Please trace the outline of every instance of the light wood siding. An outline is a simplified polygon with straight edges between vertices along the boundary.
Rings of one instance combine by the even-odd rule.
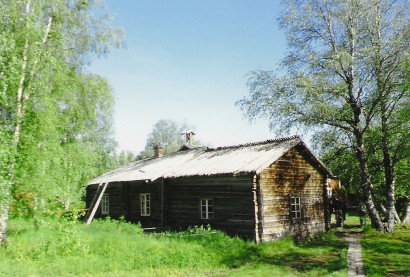
[[[309,156],[296,148],[293,148],[268,168],[264,169],[261,173],[259,182],[260,190],[260,204],[261,208],[259,216],[260,219],[259,230],[262,242],[270,241],[285,236],[296,236],[305,237],[320,231],[324,231],[324,219],[323,186],[326,178],[313,166],[314,162],[309,160]],[[303,217],[299,222],[292,222],[290,215],[289,199],[291,194],[299,195],[301,198]]]
[[[255,235],[255,225],[254,206],[252,188],[252,176],[248,175],[244,176],[188,177],[167,180],[166,189],[166,223],[171,226],[177,228],[186,228],[190,226],[210,224],[213,228],[222,230],[231,235],[238,235],[244,238],[250,239],[254,239]],[[200,212],[200,198],[208,198],[213,199],[213,219],[207,220],[201,219]]]

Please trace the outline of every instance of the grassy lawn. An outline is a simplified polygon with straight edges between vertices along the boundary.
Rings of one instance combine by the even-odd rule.
[[[363,250],[364,259],[367,276],[410,276],[410,234],[409,225],[406,228],[402,227],[397,227],[396,232],[392,234],[380,234],[370,230],[363,235],[361,239],[361,243]]]
[[[360,228],[360,221],[359,217],[354,213],[348,216],[345,222],[344,232],[361,233],[361,242],[365,268],[367,276],[410,276],[410,226],[396,226],[396,232],[392,234],[381,234],[367,226]],[[370,224],[369,219],[367,224]]]
[[[307,239],[299,240],[288,238],[259,245],[236,238],[229,237],[218,231],[196,228],[179,233],[144,234],[139,226],[119,221],[95,221],[89,226],[81,223],[63,220],[43,220],[35,222],[21,219],[10,220],[8,236],[10,241],[6,248],[0,249],[0,276],[218,276],[347,276],[347,264],[346,260],[347,246],[340,234],[336,230]],[[363,233],[362,238],[367,276],[410,276],[409,262],[410,231],[401,227],[395,234],[381,235],[369,230]],[[344,231],[355,232],[363,232],[358,225],[358,217],[348,216]]]
[[[337,237],[333,231],[310,239],[295,241],[289,237],[275,242],[262,244],[257,247],[257,254],[252,262],[250,262],[238,269],[229,271],[225,276],[347,276],[347,264],[346,260],[347,246],[343,239]]]

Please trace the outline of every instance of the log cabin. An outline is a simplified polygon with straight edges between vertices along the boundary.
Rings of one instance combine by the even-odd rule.
[[[326,205],[328,192],[333,176],[331,172],[312,152],[298,136],[233,146],[215,148],[197,147],[186,145],[176,152],[168,155],[161,155],[161,147],[157,147],[155,157],[130,163],[90,181],[86,188],[86,206],[90,210],[95,206],[95,219],[107,216],[114,218],[124,217],[127,221],[138,222],[145,228],[161,228],[184,229],[190,226],[210,225],[212,228],[221,230],[230,235],[237,235],[246,239],[253,240],[257,243],[270,241],[287,236],[306,237],[325,230],[327,222]],[[96,201],[98,194],[101,201]]]

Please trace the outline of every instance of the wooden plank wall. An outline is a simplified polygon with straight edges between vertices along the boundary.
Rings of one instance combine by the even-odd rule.
[[[124,214],[123,187],[121,183],[115,182],[117,183],[109,183],[105,193],[109,195],[109,216],[112,218],[118,218]],[[95,193],[97,189],[97,185],[92,185],[87,187],[86,192],[86,207],[89,208]],[[106,215],[101,215],[101,203],[94,217],[95,218],[100,218],[108,216]]]
[[[127,220],[133,222],[140,222],[143,228],[154,227],[161,227],[161,188],[162,182],[160,179],[159,181],[147,183],[143,181],[137,182],[120,182],[110,183],[107,188],[105,194],[109,194],[109,216],[114,219],[119,219],[122,215]],[[151,216],[141,216],[140,193],[150,193],[151,201]],[[97,185],[87,186],[86,201],[86,207],[88,208],[96,191]],[[96,213],[95,218],[100,218],[104,216],[101,213],[101,209],[100,206]]]
[[[129,188],[128,199],[130,210],[127,220],[134,222],[140,222],[143,228],[157,227],[161,227],[161,186],[162,180],[158,180],[156,181],[147,183],[143,182],[129,182]],[[151,210],[150,212],[150,216],[141,216],[141,212],[140,193],[150,193],[150,206]]]
[[[260,220],[259,230],[262,242],[271,241],[284,236],[296,236],[305,237],[320,231],[324,231],[324,215],[323,188],[325,181],[325,177],[314,166],[314,162],[309,160],[309,156],[296,148],[293,148],[276,162],[261,172],[259,181],[260,187],[260,204],[261,208],[259,216]],[[301,198],[304,217],[301,222],[291,222],[290,217],[290,213],[289,200],[290,194],[300,194]]]
[[[165,194],[166,192],[166,223],[171,226],[184,228],[197,225],[206,225],[210,224],[212,228],[222,230],[231,235],[238,235],[244,238],[253,240],[255,237],[255,223],[254,206],[252,190],[252,176],[248,175],[244,176],[235,176],[195,177],[179,178],[167,180]],[[200,214],[200,198],[212,198],[214,201],[214,218],[210,220],[202,220]]]

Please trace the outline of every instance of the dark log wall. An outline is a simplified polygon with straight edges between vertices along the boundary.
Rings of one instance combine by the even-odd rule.
[[[134,222],[140,222],[143,228],[156,227],[162,227],[161,220],[162,213],[161,200],[161,192],[162,180],[156,180],[158,181],[148,183],[142,182],[130,182],[129,185],[129,201],[128,199],[130,212],[128,214],[127,220]],[[150,193],[150,216],[141,216],[141,212],[140,193]]]
[[[109,195],[109,212],[108,216],[112,218],[118,218],[124,215],[124,204],[125,206],[123,195],[123,185],[117,182],[115,183],[110,183],[104,193]],[[89,208],[97,189],[97,185],[87,186],[86,201],[86,207]],[[101,203],[94,217],[94,218],[98,218],[105,217],[108,215],[102,215],[101,212]]]
[[[117,219],[123,216],[127,220],[133,222],[140,222],[143,228],[153,227],[157,227],[161,226],[161,219],[162,215],[161,210],[161,191],[162,181],[161,180],[154,182],[122,182],[110,183],[107,188],[105,194],[109,195],[109,216],[114,219]],[[140,193],[150,193],[150,202],[151,212],[150,216],[141,216]],[[86,203],[88,209],[96,191],[97,185],[87,186]],[[95,218],[100,218],[104,216],[101,213],[101,204],[95,215]]]
[[[249,239],[254,239],[258,242],[270,241],[285,236],[299,236],[304,237],[324,230],[324,214],[323,191],[325,180],[325,173],[316,167],[317,163],[301,148],[295,147],[270,166],[262,171],[256,178],[253,174],[236,176],[228,175],[187,177],[146,182],[142,181],[110,183],[106,191],[109,196],[109,215],[112,219],[124,216],[126,220],[133,222],[141,222],[143,228],[168,226],[185,229],[190,226],[210,224],[213,228],[222,230],[231,235],[237,235]],[[297,221],[291,220],[289,198],[292,193],[300,195],[302,203],[303,218]],[[213,200],[213,218],[208,220],[201,219],[200,208],[200,198],[209,198]],[[140,193],[150,193],[151,216],[141,216]],[[87,186],[86,202],[88,209],[96,190],[97,185]],[[96,213],[95,218],[101,217],[101,207]]]
[[[309,160],[309,155],[305,154],[300,150],[293,148],[286,154],[268,168],[261,172],[259,181],[260,189],[260,214],[259,235],[262,242],[270,241],[285,236],[296,236],[305,237],[320,231],[324,231],[324,215],[323,188],[325,181],[325,177],[313,166],[314,162]],[[298,194],[301,196],[303,216],[302,220],[296,221],[291,220],[289,199],[291,194]]]
[[[165,192],[167,201],[165,207],[166,219],[166,223],[171,226],[184,228],[197,225],[206,225],[210,224],[212,228],[222,230],[231,235],[238,235],[244,238],[250,239],[254,239],[255,235],[255,222],[254,207],[252,189],[252,176],[248,175],[246,176],[236,176],[194,177],[180,178],[167,180]],[[209,198],[213,199],[214,205],[214,215],[213,219],[207,220],[202,220],[200,213],[200,198]]]

